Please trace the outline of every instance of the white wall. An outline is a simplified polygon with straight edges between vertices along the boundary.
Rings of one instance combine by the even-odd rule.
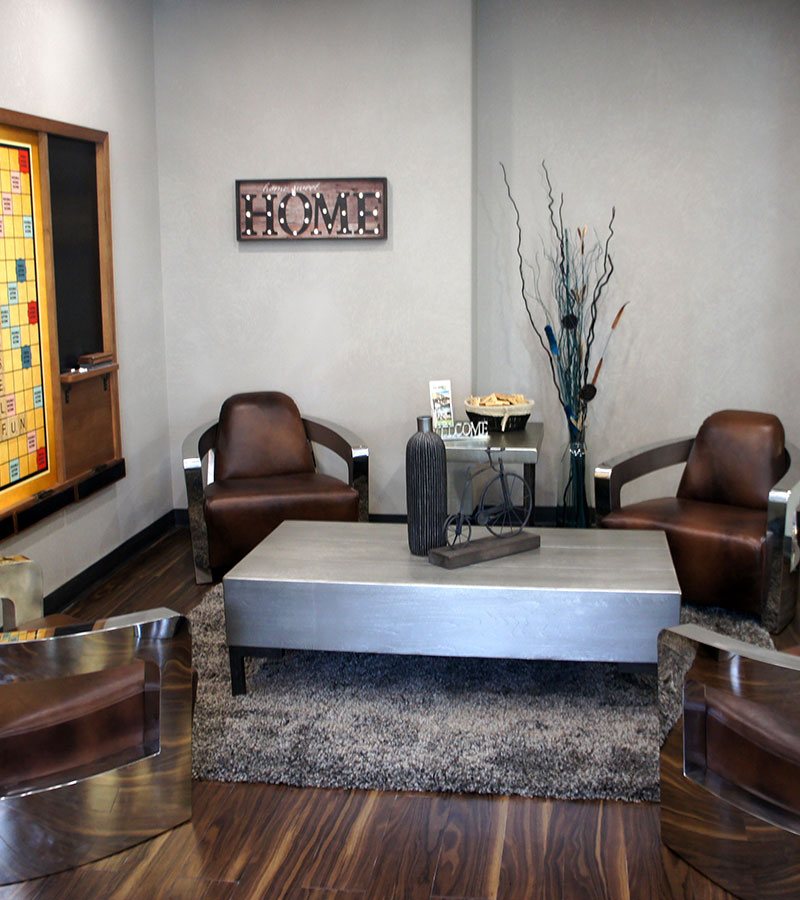
[[[187,503],[179,468],[181,440],[190,429],[216,416],[223,398],[240,390],[281,389],[294,397],[303,412],[336,420],[362,436],[371,448],[371,512],[405,512],[404,449],[417,417],[429,408],[428,380],[451,377],[457,399],[471,390],[471,246],[472,4],[466,0],[380,0],[265,2],[198,0],[155,0],[156,81],[163,271],[167,343],[167,374],[175,506]],[[387,176],[389,184],[389,239],[386,243],[237,244],[234,223],[234,181],[238,178],[312,178],[340,176]]]
[[[513,222],[497,162],[505,161],[521,209],[529,256],[548,227],[540,162],[546,159],[557,190],[564,191],[567,221],[604,231],[611,206],[616,204],[615,269],[607,309],[612,316],[622,302],[630,301],[608,357],[590,415],[588,438],[591,463],[646,442],[693,431],[712,410],[729,407],[773,411],[783,420],[790,440],[800,443],[797,346],[800,318],[797,288],[800,209],[800,15],[793,2],[621,0],[544,0],[535,4],[505,0],[478,0],[476,27],[477,63],[477,207],[476,388],[524,390],[533,394],[547,434],[537,478],[537,502],[554,504],[557,462],[567,436],[544,356],[525,319],[517,276]]]
[[[0,0],[0,20],[3,24],[3,51],[0,55],[0,106],[109,132],[117,331],[123,447],[128,475],[119,483],[1,544],[0,553],[26,553],[43,565],[48,592],[91,565],[172,508],[166,403],[164,331],[161,286],[155,126],[152,15],[150,0],[27,0],[23,3]]]
[[[147,0],[0,0],[5,49],[0,56],[0,106],[109,131],[123,440],[128,478],[1,546],[3,552],[25,552],[43,562],[50,591],[185,500],[179,466],[180,443],[187,430],[215,415],[224,396],[239,390],[277,387],[294,395],[304,411],[338,420],[362,434],[372,448],[372,512],[404,511],[403,450],[417,414],[426,410],[428,379],[450,376],[458,400],[470,390],[521,389],[534,395],[547,435],[537,480],[539,503],[553,504],[557,460],[565,435],[544,359],[524,319],[516,276],[513,225],[496,162],[507,162],[530,242],[547,229],[539,164],[546,157],[572,223],[604,228],[611,204],[617,204],[616,267],[609,311],[631,300],[592,408],[589,434],[591,461],[664,435],[693,431],[709,411],[727,406],[774,410],[800,442],[795,345],[800,323],[795,281],[800,212],[800,26],[793,2],[677,2],[476,0],[474,67],[472,6],[468,0],[391,2],[155,0],[154,23]],[[390,183],[390,238],[384,245],[239,246],[234,237],[233,182],[238,177],[339,175],[386,175]],[[471,220],[474,203],[476,221],[474,291]],[[477,178],[472,192],[473,137]]]

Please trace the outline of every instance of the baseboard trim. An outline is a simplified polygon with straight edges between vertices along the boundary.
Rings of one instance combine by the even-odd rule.
[[[132,555],[152,543],[178,524],[178,510],[172,510],[124,542],[118,547],[61,586],[44,597],[44,614],[48,615],[59,612],[76,599],[79,594],[101,579],[107,576],[119,565],[128,559]]]
[[[557,510],[555,506],[547,507],[535,506],[534,517],[535,521],[534,528],[536,525],[556,527],[557,520],[556,516]]]
[[[556,507],[542,507],[536,506],[535,511],[536,524],[544,526],[555,526],[557,521],[556,516]],[[408,521],[406,514],[384,514],[370,513],[368,521],[376,523],[404,524]],[[179,527],[188,527],[188,508],[174,509],[175,525]]]
[[[369,518],[369,522],[384,523],[400,523],[405,524],[408,517],[404,514],[376,514],[370,513]],[[179,527],[188,527],[189,523],[188,508],[179,508],[174,510],[175,521],[175,525]]]

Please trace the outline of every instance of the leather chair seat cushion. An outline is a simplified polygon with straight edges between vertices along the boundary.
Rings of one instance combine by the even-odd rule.
[[[33,779],[75,769],[144,744],[146,675],[145,662],[138,660],[133,663],[93,672],[48,679],[15,682],[4,686],[3,704],[0,708],[0,788],[6,789]]]
[[[789,722],[768,706],[706,686],[705,690],[706,700],[706,762],[708,770],[754,795],[800,813],[800,735],[794,722]]]
[[[239,478],[213,482],[206,490],[204,508],[209,540],[209,554],[212,567],[232,566],[251,550],[284,520],[358,521],[359,493],[347,484],[333,477],[313,472],[304,472],[263,478]]]
[[[629,529],[656,529],[665,531],[684,601],[698,605],[718,605],[758,615],[765,586],[764,562],[766,554],[766,511],[677,498],[659,498],[629,505],[613,511],[601,520],[602,527]]]

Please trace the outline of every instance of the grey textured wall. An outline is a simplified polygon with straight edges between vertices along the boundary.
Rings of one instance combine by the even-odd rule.
[[[659,438],[694,432],[708,412],[727,407],[769,410],[781,416],[790,438],[800,443],[797,346],[800,322],[797,288],[800,215],[800,7],[790,2],[701,2],[545,0],[534,3],[477,0],[476,386],[481,392],[503,387],[532,393],[547,430],[538,480],[540,503],[553,503],[558,459],[567,438],[544,356],[527,325],[518,284],[513,223],[497,161],[505,161],[521,208],[529,255],[548,226],[540,161],[546,159],[556,187],[565,193],[565,216],[575,227],[587,224],[603,233],[611,206],[616,204],[615,269],[607,312],[631,301],[610,350],[591,410],[588,435],[591,462]]]
[[[465,0],[394,2],[388,0],[276,3],[159,0],[155,5],[156,73],[169,399],[176,506],[186,503],[177,464],[181,438],[196,425],[216,416],[223,398],[239,390],[278,389],[293,395],[302,411],[338,421],[361,435],[371,449],[371,511],[400,513],[405,509],[404,448],[419,415],[429,410],[428,380],[449,377],[459,397],[471,390],[471,236],[472,8]],[[343,176],[387,176],[389,183],[389,238],[386,243],[238,245],[234,227],[234,181],[238,178]]]

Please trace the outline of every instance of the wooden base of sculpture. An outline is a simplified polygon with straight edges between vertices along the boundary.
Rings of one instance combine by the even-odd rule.
[[[541,541],[539,534],[523,533],[502,538],[494,537],[480,538],[467,543],[449,547],[432,548],[428,555],[428,560],[431,564],[450,569],[458,568],[539,548]]]

